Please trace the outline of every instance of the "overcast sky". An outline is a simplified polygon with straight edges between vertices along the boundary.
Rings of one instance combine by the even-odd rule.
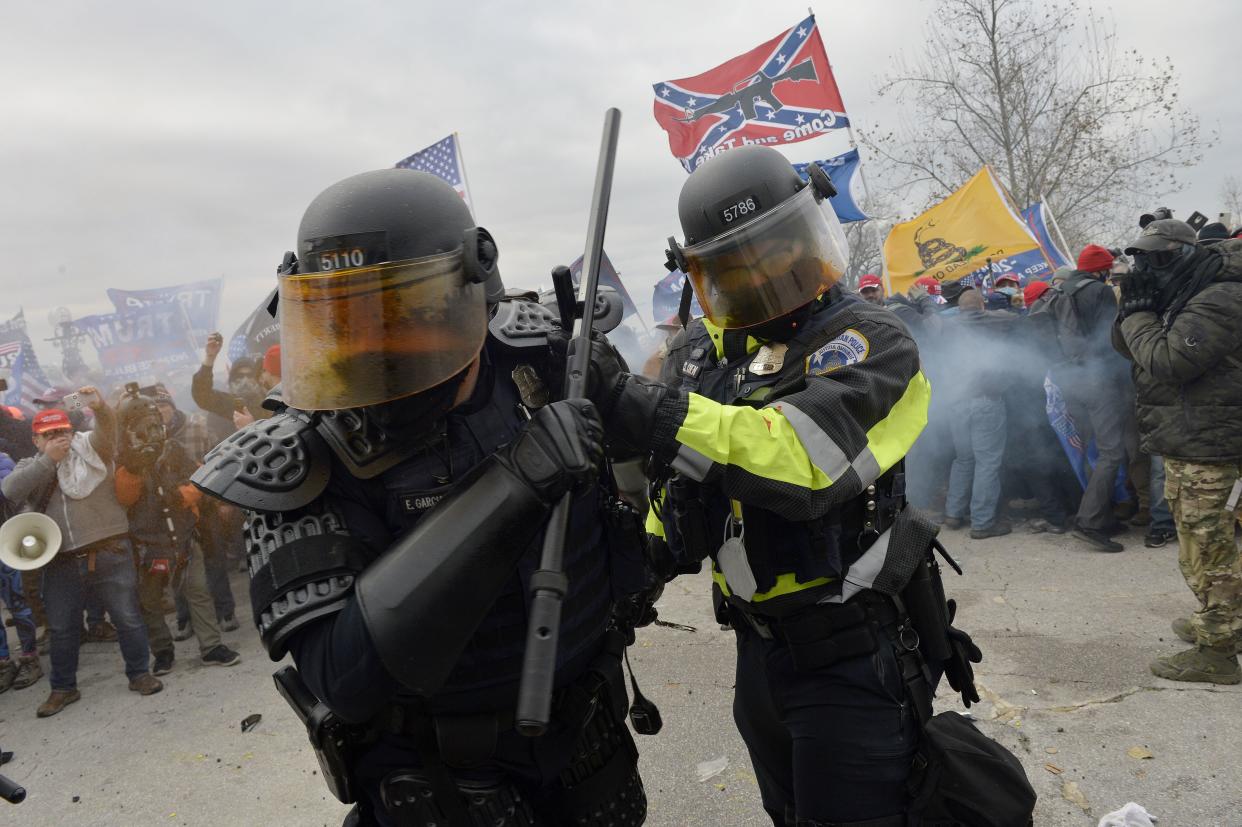
[[[550,268],[581,254],[604,109],[616,105],[624,115],[606,248],[641,308],[649,307],[651,286],[660,275],[665,237],[679,232],[674,204],[685,175],[652,117],[652,82],[697,74],[780,33],[806,16],[803,3],[540,2],[474,3],[214,0],[210,3],[124,0],[111,2],[6,3],[0,41],[0,268],[4,319],[24,306],[36,340],[48,335],[47,311],[64,304],[76,314],[108,311],[105,287],[139,288],[219,276],[226,278],[222,325],[228,335],[274,282],[274,269],[284,250],[292,248],[302,210],[321,189],[354,172],[386,166],[452,132],[460,133],[477,219],[499,239],[502,273],[512,287],[543,283]],[[1215,215],[1220,177],[1242,172],[1242,103],[1236,47],[1242,12],[1237,0],[1203,0],[1176,14],[1161,0],[1100,0],[1095,7],[1115,16],[1121,42],[1148,54],[1171,56],[1181,76],[1183,99],[1221,139],[1200,165],[1183,176],[1188,188],[1166,200],[1181,217],[1196,209]],[[848,112],[858,124],[883,123],[897,114],[878,105],[875,89],[894,54],[918,48],[930,0],[834,0],[814,7]],[[848,147],[843,132],[782,148],[794,161],[827,157]]]

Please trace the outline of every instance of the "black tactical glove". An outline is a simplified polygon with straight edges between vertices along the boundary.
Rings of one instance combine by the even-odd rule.
[[[511,445],[497,455],[499,461],[528,484],[546,503],[555,503],[566,491],[580,491],[593,483],[597,476],[603,457],[603,429],[595,405],[587,399],[570,399],[555,402],[538,409],[523,431]]]
[[[974,674],[972,664],[982,662],[982,652],[967,633],[951,625],[956,613],[956,601],[951,599],[947,601],[950,625],[947,631],[952,653],[944,665],[944,673],[954,691],[961,694],[964,705],[969,708],[971,704],[979,702],[980,698],[974,684]]]
[[[624,359],[601,332],[594,331],[592,337],[592,348],[586,395],[599,405],[615,385],[620,374],[629,372],[628,366]],[[547,335],[547,340],[553,356],[551,368],[557,376],[566,376],[566,364],[571,360],[577,344],[567,332],[557,327]]]
[[[587,394],[599,406],[611,455],[615,457],[654,454],[663,461],[669,461],[676,448],[675,434],[685,416],[687,403],[685,395],[670,390],[664,384],[631,374],[623,358],[601,335],[593,338]],[[558,335],[564,342],[564,333],[549,334],[549,343],[555,352],[560,345],[556,342]],[[571,358],[578,342],[569,340],[567,358]]]
[[[1140,312],[1154,312],[1156,308],[1156,303],[1159,290],[1156,274],[1149,270],[1133,272],[1119,279],[1121,295],[1120,310],[1122,318]]]

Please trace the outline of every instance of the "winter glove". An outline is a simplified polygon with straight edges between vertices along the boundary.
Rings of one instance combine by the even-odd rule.
[[[1120,308],[1120,314],[1122,318],[1140,312],[1154,312],[1156,308],[1157,298],[1159,290],[1156,274],[1149,270],[1134,272],[1119,279],[1121,295]]]
[[[979,702],[980,698],[974,684],[974,674],[972,664],[982,662],[982,652],[967,633],[951,625],[956,613],[956,601],[951,599],[947,601],[950,625],[947,631],[952,653],[944,665],[944,673],[954,691],[961,694],[964,705],[969,708],[971,704]]]
[[[594,404],[586,399],[570,399],[555,402],[538,409],[524,430],[511,445],[497,455],[500,462],[528,484],[543,501],[555,504],[567,491],[580,491],[590,486],[596,479],[603,456],[603,429]]]

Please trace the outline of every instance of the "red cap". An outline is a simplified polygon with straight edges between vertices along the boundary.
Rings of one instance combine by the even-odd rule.
[[[872,274],[866,274],[859,279],[858,290],[873,288],[882,288],[883,284],[879,276]]]
[[[925,287],[930,295],[940,295],[941,291],[940,286],[940,282],[935,278],[931,276],[924,276],[916,279],[915,284]]]
[[[72,429],[72,424],[68,415],[64,410],[52,408],[37,412],[32,421],[32,432],[36,435],[59,429]]]
[[[4,406],[5,409],[12,418],[19,421],[24,421],[26,417],[24,412],[18,406]]]
[[[1023,294],[1025,305],[1029,307],[1050,289],[1050,283],[1042,281],[1036,281],[1031,283],[1024,289]]]
[[[995,279],[995,284],[999,286],[1001,282],[1008,281],[1012,282],[1016,285],[1020,284],[1020,277],[1011,273],[999,274]]]
[[[281,348],[278,343],[269,347],[264,356],[262,366],[264,371],[278,378],[281,376]]]
[[[1083,248],[1079,255],[1077,262],[1077,269],[1084,272],[1099,272],[1111,269],[1114,262],[1114,257],[1108,249],[1099,245],[1091,244]]]

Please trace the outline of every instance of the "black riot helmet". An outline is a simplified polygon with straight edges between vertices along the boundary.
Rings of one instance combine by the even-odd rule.
[[[404,169],[386,169],[358,174],[332,185],[312,201],[300,224],[296,260],[287,255],[279,277],[283,398],[290,406],[307,410],[331,410],[376,405],[424,392],[462,374],[479,354],[487,333],[488,303],[503,296],[494,241],[486,230],[477,227],[465,203],[449,185],[431,174]]]
[[[827,174],[817,163],[808,167],[810,182],[803,181],[783,155],[768,147],[752,145],[726,151],[695,170],[683,185],[677,210],[685,237],[685,248],[669,239],[674,261],[688,276],[708,320],[722,329],[750,328],[781,317],[806,305],[834,285],[845,271],[848,247],[842,228],[827,199],[836,194]]]

